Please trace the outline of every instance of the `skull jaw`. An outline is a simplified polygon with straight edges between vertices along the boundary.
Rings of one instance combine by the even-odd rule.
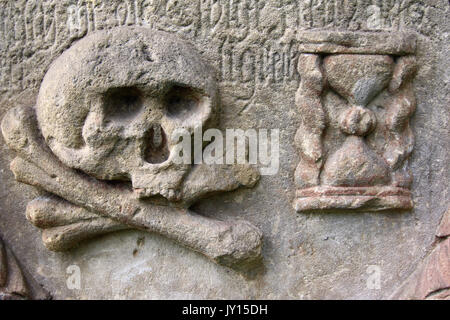
[[[153,166],[153,168],[141,168],[134,170],[131,174],[132,186],[136,196],[140,199],[144,199],[157,196],[161,196],[172,202],[181,200],[181,186],[184,179],[191,168],[191,165],[187,164],[178,165],[173,163],[168,166]]]

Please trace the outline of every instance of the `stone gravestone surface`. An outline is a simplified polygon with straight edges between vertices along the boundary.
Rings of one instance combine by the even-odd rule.
[[[2,121],[0,164],[0,298],[120,298],[147,299],[208,298],[259,299],[447,298],[450,285],[448,250],[448,160],[448,55],[449,3],[443,0],[342,1],[171,0],[81,1],[0,1],[0,117]],[[180,136],[191,144],[180,152]],[[244,154],[239,154],[239,145],[246,145]]]

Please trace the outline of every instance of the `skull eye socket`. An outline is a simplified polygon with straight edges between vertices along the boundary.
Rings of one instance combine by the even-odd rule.
[[[166,111],[169,117],[176,118],[181,120],[185,120],[189,118],[193,115],[198,113],[201,108],[202,95],[198,92],[190,88],[178,86],[174,86],[167,94],[165,100],[166,107]]]
[[[142,107],[142,97],[141,93],[138,89],[131,87],[122,87],[118,88],[112,88],[107,91],[104,96],[104,111],[106,120],[121,121],[128,121],[132,119],[141,111]]]

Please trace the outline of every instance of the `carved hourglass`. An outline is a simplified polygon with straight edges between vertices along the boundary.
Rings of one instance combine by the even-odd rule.
[[[411,178],[408,168],[408,158],[412,150],[413,138],[408,121],[415,108],[415,101],[411,83],[415,70],[415,61],[413,56],[415,39],[408,34],[372,33],[356,33],[350,37],[342,32],[304,32],[300,38],[300,52],[298,65],[301,81],[296,96],[296,104],[299,110],[300,122],[295,141],[300,152],[300,160],[295,173],[297,191],[294,206],[297,211],[337,209],[354,209],[372,211],[391,209],[409,209],[413,206],[409,189]]]

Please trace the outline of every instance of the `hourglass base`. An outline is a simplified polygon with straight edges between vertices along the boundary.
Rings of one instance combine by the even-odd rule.
[[[309,188],[297,190],[296,197],[294,203],[294,207],[297,212],[323,210],[335,210],[348,209],[366,211],[378,211],[392,209],[398,209],[407,210],[412,208],[413,204],[410,191],[404,188],[389,186],[351,187],[318,186]]]

